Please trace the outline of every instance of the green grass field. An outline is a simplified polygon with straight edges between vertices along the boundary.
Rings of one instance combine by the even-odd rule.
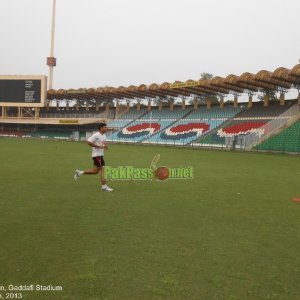
[[[148,167],[155,153],[161,153],[160,164],[172,167],[193,166],[195,179],[191,180],[170,180],[165,182],[147,181],[117,181],[109,183],[116,190],[112,193],[100,192],[98,176],[83,176],[76,182],[72,181],[74,168],[91,168],[90,148],[84,143],[10,139],[0,139],[0,176],[1,180],[0,201],[1,248],[0,285],[43,284],[63,287],[63,292],[23,292],[23,299],[122,299],[300,299],[300,203],[291,202],[292,197],[300,197],[300,157],[276,155],[241,153],[126,145],[111,145],[106,154],[106,163],[111,166],[128,165],[139,167]]]

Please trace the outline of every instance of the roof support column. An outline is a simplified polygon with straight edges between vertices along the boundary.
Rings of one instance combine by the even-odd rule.
[[[211,107],[212,102],[210,98],[207,98],[207,109],[210,109]]]
[[[252,108],[253,104],[253,95],[251,94],[249,94],[248,103],[248,108]]]
[[[35,107],[35,119],[39,119],[40,108],[39,107]]]
[[[197,110],[198,108],[198,101],[195,99],[193,103],[194,107],[194,110]]]
[[[141,107],[140,101],[139,103],[138,101],[136,108],[137,111],[140,111]]]
[[[162,109],[162,105],[163,106],[161,99],[159,102],[158,109],[159,107],[159,111],[163,110]]]
[[[280,106],[284,106],[285,104],[285,93],[283,92],[280,93],[280,99],[279,97],[280,101]]]
[[[6,118],[7,114],[7,107],[2,107],[2,117],[3,119]]]
[[[117,100],[116,103],[116,117],[119,113],[119,100]]]
[[[109,102],[107,102],[105,106],[105,110],[106,114],[109,114],[110,106]]]
[[[224,98],[222,95],[220,98],[220,108],[223,109],[224,107]]]
[[[300,89],[298,92],[298,103],[300,106]]]
[[[186,109],[185,108],[185,103],[186,105],[185,100],[185,98],[183,98],[182,101],[182,110]]]
[[[269,95],[267,94],[265,94],[263,98],[264,103],[264,107],[268,107],[269,103]]]
[[[149,98],[148,103],[148,111],[151,111],[151,100]]]
[[[234,96],[234,107],[237,108],[238,106],[238,96],[236,93]]]
[[[284,106],[285,104],[285,95],[287,91],[285,88],[281,87],[279,87],[278,90],[280,94],[279,96],[280,106]]]

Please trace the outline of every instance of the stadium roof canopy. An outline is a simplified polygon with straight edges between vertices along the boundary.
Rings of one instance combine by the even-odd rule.
[[[62,89],[48,91],[48,100],[58,99],[59,100],[67,99],[72,100],[74,99],[91,100],[95,99],[100,101],[107,102],[117,99],[123,99],[146,98],[164,97],[189,96],[191,95],[202,96],[225,95],[230,94],[253,93],[260,91],[271,91],[286,90],[294,87],[300,90],[300,63],[291,69],[280,67],[273,72],[262,70],[255,74],[246,72],[239,76],[231,74],[224,78],[217,76],[209,80],[204,79],[196,80],[188,80],[184,82],[177,81],[173,83],[168,83],[145,85],[124,87],[122,86],[118,87],[92,88],[87,89],[83,88],[75,90],[71,89],[66,90]]]

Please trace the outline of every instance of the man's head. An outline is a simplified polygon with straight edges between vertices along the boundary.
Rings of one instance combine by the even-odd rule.
[[[102,123],[102,122],[98,125],[98,129],[101,134],[103,134],[107,132],[107,124],[106,123]]]

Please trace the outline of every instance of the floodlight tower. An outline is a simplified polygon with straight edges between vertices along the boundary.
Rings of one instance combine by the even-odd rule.
[[[54,50],[55,32],[55,23],[56,5],[56,0],[53,0],[52,11],[52,17],[51,34],[51,38],[50,55],[51,56],[47,57],[47,64],[49,67],[49,74],[48,85],[48,89],[52,89],[53,87],[53,69],[56,65],[56,59],[54,56]]]

